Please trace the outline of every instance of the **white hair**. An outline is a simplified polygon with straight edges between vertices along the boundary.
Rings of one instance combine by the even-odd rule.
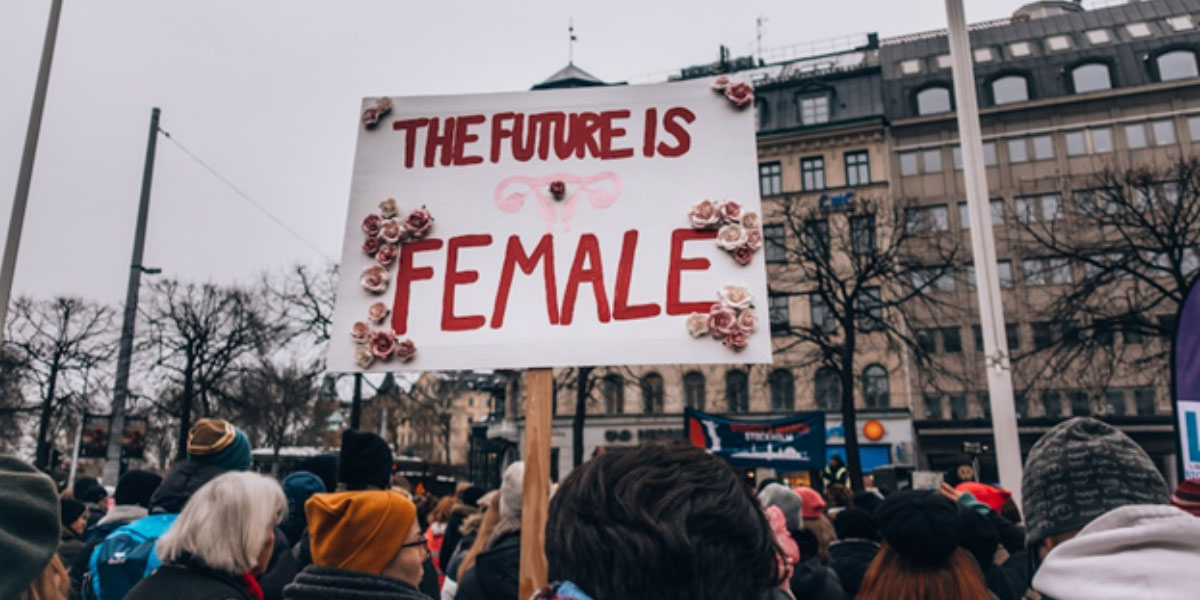
[[[210,568],[237,576],[252,571],[267,539],[269,528],[279,523],[286,514],[287,506],[285,497],[279,484],[272,478],[249,472],[229,472],[215,478],[204,485],[189,499],[180,515],[158,542],[157,554],[164,564],[177,562],[188,553]]]

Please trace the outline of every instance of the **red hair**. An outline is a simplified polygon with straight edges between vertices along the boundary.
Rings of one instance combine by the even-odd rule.
[[[991,600],[991,596],[984,582],[982,573],[972,557],[962,548],[956,548],[943,565],[934,567],[921,566],[908,559],[884,542],[865,575],[856,599],[861,600]]]

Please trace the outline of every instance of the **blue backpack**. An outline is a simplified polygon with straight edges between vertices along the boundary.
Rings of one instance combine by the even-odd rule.
[[[140,581],[161,565],[155,550],[158,539],[166,532],[179,515],[175,514],[161,514],[148,516],[118,528],[97,545],[91,555],[82,586],[84,597],[90,600],[121,600]]]

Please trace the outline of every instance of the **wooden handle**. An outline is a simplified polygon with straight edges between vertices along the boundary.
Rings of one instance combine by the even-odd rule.
[[[524,472],[522,510],[521,556],[519,586],[519,600],[527,600],[547,583],[547,563],[544,550],[545,534],[549,497],[553,375],[550,368],[528,369],[526,377],[525,431]]]

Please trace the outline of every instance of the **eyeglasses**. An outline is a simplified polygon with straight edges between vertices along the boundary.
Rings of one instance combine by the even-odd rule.
[[[404,544],[401,547],[401,549],[410,548],[421,548],[427,552],[429,551],[427,541],[423,536],[420,540]]]

